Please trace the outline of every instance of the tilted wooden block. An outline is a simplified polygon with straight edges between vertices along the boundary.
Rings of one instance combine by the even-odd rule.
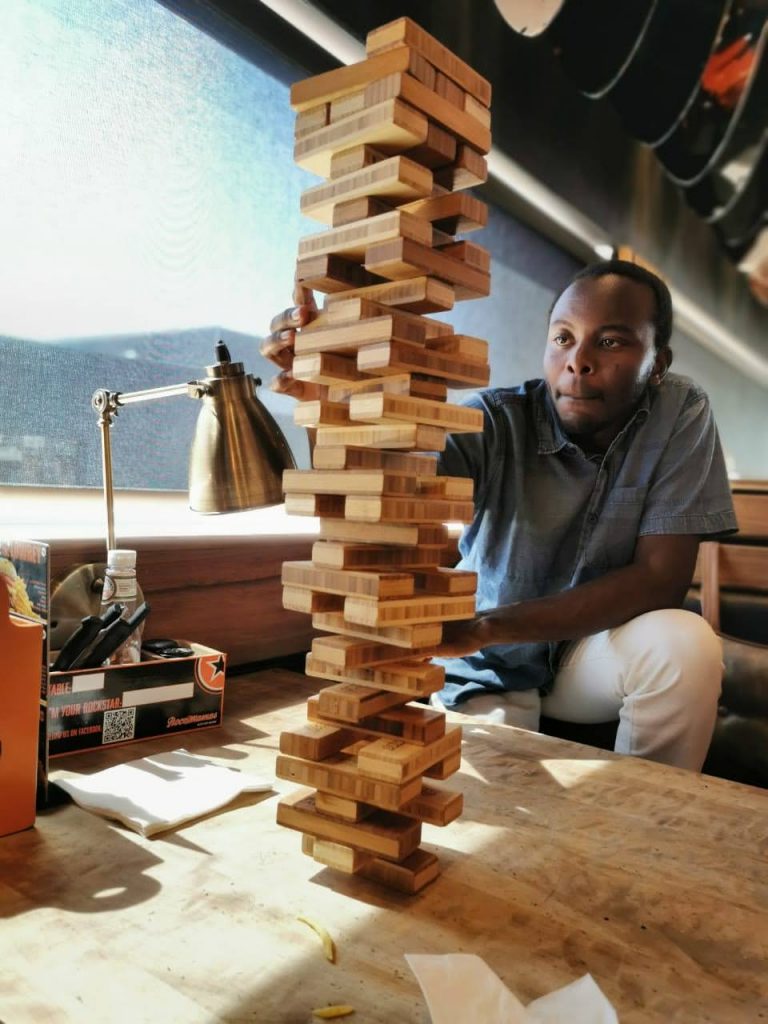
[[[408,524],[381,524],[357,523],[341,519],[336,520],[325,518],[320,521],[320,538],[345,542],[414,546],[425,545],[430,546],[447,545],[449,540],[446,528],[442,525]]]
[[[354,353],[361,347],[372,343],[394,339],[416,344],[422,344],[426,341],[424,329],[418,324],[394,312],[388,314],[343,324],[331,325],[311,330],[302,330],[295,339],[295,351],[298,356],[307,353],[331,351],[345,353]]]
[[[353,723],[344,718],[344,727],[356,734],[367,739],[396,737],[421,745],[431,744],[445,733],[445,713],[426,708],[418,708],[412,705],[406,705],[377,715],[370,715]],[[308,699],[307,709],[308,719],[326,724],[336,724],[336,717],[324,714],[319,707],[319,696]],[[396,695],[398,700],[402,701],[402,695]]]
[[[355,297],[371,300],[419,314],[447,311],[453,308],[454,296],[452,288],[443,282],[426,276],[422,276],[394,282],[385,281],[381,283],[358,287],[350,285],[345,292],[338,288],[326,297],[325,306],[328,310],[337,302],[342,302]]]
[[[389,783],[385,780],[371,780],[358,773],[354,758],[341,755],[332,757],[323,762],[317,763],[279,754],[276,763],[276,774],[278,778],[319,789],[336,795],[361,801],[389,811],[394,811],[419,794],[422,784],[420,778],[408,780],[405,784]],[[322,834],[313,827],[299,829],[315,835]],[[346,841],[335,835],[326,833],[327,837],[337,841]],[[367,818],[367,823],[376,823],[378,815]],[[299,791],[294,797],[306,797],[305,791]],[[357,848],[365,848],[360,842],[351,842]],[[391,853],[384,853],[385,856],[398,856]],[[371,785],[371,781],[385,785]],[[345,833],[345,838],[349,838],[352,833]]]
[[[323,661],[313,653],[306,656],[306,674],[313,677],[338,681],[357,682],[378,689],[386,689],[408,697],[426,697],[442,688],[444,684],[445,671],[443,667],[427,661],[397,661],[371,667],[367,662],[363,667],[339,667]]]
[[[401,647],[385,643],[379,640],[367,641],[349,636],[332,635],[316,637],[312,640],[312,657],[323,663],[345,669],[362,666],[379,665],[394,662],[402,662],[403,652]]]
[[[316,702],[319,714],[326,718],[341,720],[346,723],[359,723],[361,719],[376,715],[403,702],[401,695],[390,691],[381,691],[356,683],[346,682],[327,687],[318,694]]]
[[[482,410],[420,398],[416,398],[383,392],[353,394],[349,403],[349,415],[352,420],[379,423],[393,420],[418,423],[442,427],[451,433],[471,432],[475,433],[483,430],[484,416]]]
[[[343,618],[349,623],[386,628],[390,626],[411,625],[441,621],[452,621],[472,618],[475,614],[475,596],[457,595],[437,595],[431,596],[420,594],[411,598],[380,601],[373,598],[347,597],[344,603]]]
[[[327,593],[347,595],[352,594],[394,598],[402,595],[406,596],[413,593],[413,575],[406,573],[370,572],[358,571],[334,570],[316,567],[309,561],[285,561],[282,566],[282,581],[284,585],[307,588]]]
[[[454,335],[454,328],[450,323],[404,310],[373,299],[360,296],[344,297],[343,293],[332,298],[316,316],[302,329],[303,333],[334,326],[348,325],[353,322],[377,317],[395,315],[399,323],[408,323],[414,326],[414,336],[406,340],[428,341],[432,339],[447,337]]]
[[[308,722],[302,726],[281,732],[279,740],[279,750],[284,754],[312,761],[321,761],[340,752],[355,738],[349,730],[313,722]]]
[[[446,231],[452,235],[477,230],[486,226],[488,215],[488,205],[466,192],[456,192],[412,201],[403,205],[400,210],[419,218],[430,221],[436,227]]]
[[[445,789],[440,789],[430,786],[422,786],[421,794],[399,809],[399,813],[415,818],[425,823],[441,827],[445,826],[459,817],[463,809],[463,794]]]
[[[421,379],[411,374],[394,374],[376,378],[365,378],[360,380],[334,384],[329,387],[328,397],[331,402],[348,402],[352,395],[359,394],[384,392],[414,398],[424,398],[434,401],[446,402],[447,396],[447,388],[443,383]]]
[[[359,876],[410,895],[417,893],[438,877],[440,871],[439,862],[434,854],[422,849],[418,849],[399,864],[376,858],[360,869]]]
[[[324,541],[318,541],[313,545],[312,554],[313,565],[334,569],[358,569],[375,570],[416,569],[433,568],[440,565],[442,546],[424,547],[415,546],[402,548],[382,545],[345,543]],[[428,592],[452,592],[448,590],[430,590],[430,586],[440,587],[449,585],[442,577],[423,573],[415,576],[417,587]],[[476,583],[476,575],[468,573],[464,575],[474,577]]]
[[[355,874],[371,862],[372,855],[341,844],[307,835],[302,835],[302,851],[313,858],[316,862],[348,874]],[[315,801],[317,809],[322,812],[319,806],[319,801],[316,796]]]
[[[412,50],[404,46],[380,55],[307,78],[293,84],[291,88],[290,99],[291,107],[296,111],[302,111],[322,103],[329,103],[339,97],[344,96],[359,89],[368,83],[389,74],[408,70],[414,65],[413,55],[419,48]]]
[[[380,277],[367,271],[358,262],[333,254],[305,257],[296,262],[296,279],[298,283],[309,289],[326,293],[341,292],[345,293],[352,290],[382,283]]]
[[[305,236],[299,240],[299,259],[328,254],[339,255],[348,259],[362,260],[369,247],[400,238],[406,238],[426,246],[432,245],[432,229],[421,217],[395,210],[372,218]]]
[[[434,622],[382,627],[371,627],[348,622],[341,614],[328,612],[313,615],[312,621],[313,629],[326,630],[348,636],[375,641],[393,646],[415,650],[422,649],[432,649],[439,645],[442,635],[441,623]]]
[[[472,502],[437,499],[423,499],[388,497],[368,497],[348,496],[345,500],[345,519],[365,522],[413,523],[426,522],[444,523],[449,522],[460,522],[471,523],[474,517],[474,506]]]
[[[327,223],[332,223],[334,205],[348,200],[376,196],[402,201],[431,195],[433,182],[432,171],[403,156],[396,156],[332,180],[328,183],[308,189],[301,195],[300,206],[302,214]]]
[[[301,587],[286,586],[282,587],[282,600],[284,609],[307,614],[318,612],[334,611],[338,612],[343,611],[343,596],[325,593],[317,593]]]
[[[361,775],[401,784],[424,773],[431,766],[460,751],[461,741],[461,725],[451,725],[446,727],[445,735],[431,744],[422,746],[395,739],[379,739],[367,744],[357,755],[357,766]]]
[[[428,425],[391,423],[393,424],[367,425],[359,424],[347,427],[322,426],[318,429],[315,442],[317,447],[360,446],[358,447],[396,449],[407,451],[444,451],[446,442],[446,433],[444,429]]]
[[[285,510],[287,515],[319,517],[329,520],[336,518],[343,519],[344,513],[345,497],[334,495],[290,494],[285,494]]]
[[[447,385],[454,388],[487,386],[490,378],[490,368],[486,365],[433,351],[429,351],[419,346],[401,342],[386,342],[363,347],[357,354],[357,368],[364,373],[421,373],[444,380]]]
[[[399,494],[404,495],[417,493],[417,478],[411,474],[400,474],[374,469],[367,469],[338,471],[334,470],[285,470],[283,476],[283,484],[284,490],[291,493],[334,494]]]
[[[333,448],[315,448],[313,455],[313,467],[318,470],[380,470],[390,473],[412,475],[421,478],[436,477],[437,460],[434,456],[385,451],[380,449],[370,449],[351,447],[335,447]]]
[[[364,262],[366,269],[382,277],[393,280],[417,276],[425,273],[433,275],[451,284],[457,299],[469,299],[487,296],[490,291],[490,275],[440,251],[406,238],[400,237],[393,240],[372,245],[366,250]]]
[[[341,380],[350,381],[365,379],[357,368],[355,358],[332,352],[321,352],[295,356],[292,369],[293,377],[298,380],[327,385],[336,384]]]

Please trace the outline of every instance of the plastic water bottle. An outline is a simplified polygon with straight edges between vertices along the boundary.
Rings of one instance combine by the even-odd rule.
[[[108,551],[108,562],[105,573],[101,605],[102,613],[113,604],[120,604],[125,607],[121,617],[126,620],[132,615],[138,604],[138,587],[136,569],[136,551],[123,549],[113,549]],[[108,660],[108,664],[115,665],[136,663],[141,660],[141,637],[143,630],[143,623],[114,652]]]

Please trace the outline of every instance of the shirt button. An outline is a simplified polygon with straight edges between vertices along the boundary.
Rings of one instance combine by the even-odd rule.
[[[590,513],[588,516],[588,520],[589,524],[594,525],[598,522],[599,518],[598,514],[594,513]]]

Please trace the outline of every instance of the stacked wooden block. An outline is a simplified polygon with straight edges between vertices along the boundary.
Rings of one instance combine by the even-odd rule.
[[[445,826],[462,812],[461,794],[422,781],[449,777],[460,765],[460,728],[421,702],[443,686],[444,671],[428,659],[441,640],[444,622],[474,616],[476,574],[441,568],[447,523],[472,521],[472,481],[438,475],[435,454],[445,448],[447,433],[481,431],[482,413],[447,401],[447,388],[477,388],[488,384],[487,342],[455,333],[450,324],[424,315],[449,310],[455,301],[489,294],[489,255],[480,245],[455,237],[485,225],[488,208],[464,190],[485,180],[490,136],[490,86],[480,75],[406,17],[368,34],[366,60],[295,84],[290,100],[296,112],[296,162],[330,180],[303,193],[301,210],[331,227],[301,239],[296,277],[307,288],[327,293],[322,311],[297,337],[294,375],[320,386],[320,398],[297,405],[296,423],[316,429],[312,470],[284,473],[287,512],[320,517],[320,534],[310,561],[283,565],[284,607],[310,614],[318,632],[306,661],[307,674],[332,683],[309,701],[307,726],[281,735],[277,776],[312,787],[281,800],[277,821],[304,833],[303,850],[320,862],[414,893],[438,874],[437,857],[419,848],[422,822]]]

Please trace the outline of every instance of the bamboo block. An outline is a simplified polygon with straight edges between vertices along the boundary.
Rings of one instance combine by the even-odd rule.
[[[357,767],[361,775],[386,781],[402,784],[412,778],[420,775],[433,765],[460,751],[462,731],[460,725],[451,725],[446,727],[445,735],[431,744],[422,746],[396,739],[379,739],[367,744],[357,755]]]
[[[432,65],[450,78],[484,105],[488,107],[491,101],[491,86],[487,79],[480,75],[469,65],[408,17],[401,17],[385,25],[370,31],[366,39],[366,53],[371,57],[394,51],[403,46],[419,53]]]
[[[312,642],[311,656],[318,661],[344,670],[362,666],[377,665],[393,662],[401,662],[403,658],[402,648],[379,641],[363,641],[358,638],[338,635],[315,637]]]
[[[441,252],[445,255],[458,260],[485,273],[490,273],[490,254],[487,249],[473,242],[464,240],[456,241],[451,240],[448,244],[438,246]]]
[[[340,682],[357,682],[379,689],[386,689],[410,697],[427,697],[444,686],[445,671],[443,667],[427,661],[411,661],[407,660],[375,666],[365,665],[358,667],[340,667],[324,662],[313,653],[306,656],[306,673],[313,677]]]
[[[329,121],[334,122],[340,120],[352,114],[357,113],[365,109],[365,88],[358,88],[339,97],[331,101],[329,105]]]
[[[430,786],[422,786],[422,791],[417,797],[399,809],[399,813],[418,819],[423,823],[443,827],[449,824],[460,816],[463,810],[463,794],[445,789],[440,789]]]
[[[282,583],[287,586],[301,587],[322,592],[328,594],[377,596],[381,598],[393,598],[413,594],[413,575],[405,573],[369,572],[325,569],[316,567],[309,561],[287,561],[282,563]]]
[[[295,121],[295,127],[294,131],[297,138],[326,126],[330,120],[330,105],[327,103],[320,103],[312,107],[309,107],[297,114]]]
[[[453,308],[454,301],[453,290],[444,282],[425,276],[395,282],[383,282],[360,287],[352,285],[345,291],[337,288],[332,290],[338,294],[329,294],[325,301],[325,306],[328,310],[337,302],[356,297],[372,300],[419,314],[447,311]]]
[[[355,358],[332,352],[310,353],[295,356],[292,371],[294,379],[328,385],[342,380],[347,381],[353,381],[363,379],[356,366]]]
[[[293,415],[294,423],[298,426],[308,427],[329,426],[346,426],[351,424],[349,413],[349,406],[345,403],[336,403],[321,399],[299,402],[294,406]]]
[[[346,292],[352,289],[363,288],[380,282],[376,275],[369,273],[358,263],[333,254],[326,254],[298,260],[296,267],[296,280],[306,288],[322,292]]]
[[[420,497],[440,497],[455,500],[472,500],[474,491],[474,482],[471,478],[438,476],[418,481],[418,493]]]
[[[411,344],[391,341],[368,346],[359,350],[357,357],[358,371],[365,373],[400,373],[404,372],[419,373],[441,379],[450,387],[456,388],[469,387],[486,387],[490,378],[490,367],[476,362],[433,351]]]
[[[397,474],[374,469],[368,470],[313,470],[309,471],[285,470],[283,474],[283,489],[289,493],[337,494],[415,494],[417,486],[416,476],[409,474]]]
[[[331,159],[329,178],[334,179],[372,165],[387,158],[386,154],[367,144],[358,144],[334,154]]]
[[[463,142],[467,143],[482,153],[488,153],[491,143],[490,129],[464,109],[463,104],[456,104],[429,89],[415,78],[404,72],[395,72],[369,82],[365,90],[364,105],[369,108],[393,98],[399,98]]]
[[[447,398],[447,387],[439,382],[423,380],[411,374],[391,375],[378,378],[364,378],[359,380],[333,384],[329,388],[328,397],[331,402],[348,402],[353,394],[384,392],[414,398],[425,398],[435,401],[445,402]]]
[[[422,774],[430,778],[438,780],[443,780],[449,777],[460,769],[461,763],[461,752],[460,751],[449,755],[425,770]]]
[[[413,799],[421,790],[421,778],[411,779],[404,784],[369,779],[359,774],[353,757],[336,755],[318,763],[281,754],[276,759],[275,772],[278,778],[304,785],[344,798],[370,804],[375,807],[389,811],[397,811],[399,807]],[[305,797],[306,789],[291,796]],[[318,834],[312,829],[305,829],[311,834]],[[375,819],[373,814],[368,820]]]
[[[302,214],[330,224],[334,205],[346,200],[370,197],[379,197],[402,201],[431,195],[433,180],[431,171],[403,155],[392,157],[311,188],[301,194],[300,207]]]
[[[415,424],[400,424],[392,423],[383,425],[323,426],[318,429],[315,442],[317,447],[331,447],[350,446],[354,447],[395,449],[407,451],[444,451],[446,442],[446,430],[432,426]],[[385,344],[395,344],[393,341]]]
[[[378,524],[356,523],[341,519],[320,519],[320,538],[345,542],[400,545],[410,546],[425,545],[448,545],[448,535],[444,526],[408,524]]]
[[[440,96],[455,106],[470,113],[465,105],[465,99],[468,94],[460,87],[443,73],[437,70],[435,78],[434,90]],[[479,104],[478,104],[484,111],[488,111]],[[489,128],[489,123],[484,125]]]
[[[330,214],[330,222],[332,227],[340,227],[358,221],[378,216],[393,210],[393,205],[375,197],[363,197],[335,203],[332,208]]]
[[[397,547],[368,544],[348,544],[325,541],[316,541],[312,549],[312,561],[314,565],[332,569],[359,569],[372,570],[433,568],[440,564],[442,547]],[[447,585],[437,582],[443,577],[436,577],[436,581],[432,584],[432,573],[416,574],[417,585],[426,590],[431,585]],[[445,571],[436,569],[435,573]],[[467,573],[468,577],[476,575]]]
[[[433,177],[434,184],[444,188],[451,192],[472,188],[480,185],[486,182],[488,177],[487,161],[484,156],[467,145],[460,145],[457,149],[456,157],[453,163],[434,172]]]
[[[435,275],[451,284],[458,299],[480,298],[488,295],[490,291],[490,275],[476,269],[433,248],[416,243],[412,239],[398,238],[391,241],[370,246],[365,252],[364,265],[370,272],[389,279],[401,279],[426,273]]]
[[[476,98],[466,92],[463,97],[463,108],[467,114],[480,122],[485,127],[490,130],[491,124],[491,112],[488,106],[478,102]]]
[[[361,821],[375,811],[374,807],[356,800],[317,790],[315,794],[315,801],[317,809],[320,813],[338,817],[351,822]],[[306,835],[305,839],[311,840],[314,838]]]
[[[437,857],[433,854],[422,849],[418,849],[399,864],[376,858],[359,870],[359,876],[409,895],[414,895],[438,877],[440,869]]]
[[[334,495],[285,494],[285,510],[287,515],[321,517],[327,520],[338,519],[344,519],[344,509],[345,497]]]
[[[413,344],[423,344],[426,339],[425,327],[395,312],[386,315],[369,318],[344,324],[336,324],[300,331],[295,341],[295,351],[297,355],[331,351],[338,353],[355,353],[359,348],[369,344],[390,340],[401,340]]]
[[[361,596],[347,597],[344,603],[343,617],[346,622],[372,627],[385,628],[423,623],[452,621],[472,618],[475,614],[475,597],[463,595],[427,595],[419,594],[412,598],[381,601]],[[324,614],[339,614],[332,611]]]
[[[332,156],[358,145],[368,144],[388,155],[414,149],[426,141],[429,127],[426,117],[400,100],[392,99],[350,116],[304,136],[296,141],[294,148],[294,161],[303,168],[326,178],[330,176]],[[420,162],[414,154],[413,159]]]
[[[372,81],[395,72],[408,70],[412,65],[413,51],[407,47],[399,47],[388,52],[353,64],[340,67],[302,80],[291,85],[290,104],[295,111],[302,111],[322,103],[327,103],[360,89]]]
[[[383,627],[371,627],[359,624],[350,623],[340,613],[318,613],[312,617],[313,629],[324,630],[344,635],[372,641],[397,647],[415,650],[424,649],[429,650],[438,646],[442,637],[442,629],[440,623],[435,622]]]
[[[456,192],[412,201],[403,205],[400,210],[427,221],[452,235],[480,229],[486,226],[488,215],[488,205],[466,192]]]
[[[319,470],[370,470],[377,469],[392,473],[413,475],[421,478],[436,476],[437,460],[434,456],[407,453],[391,452],[379,449],[374,449],[335,447],[337,448],[315,448],[313,455],[313,467]]]
[[[302,836],[302,851],[311,855],[316,862],[348,874],[355,874],[372,861],[371,855],[341,844],[308,836]],[[318,802],[316,797],[316,807]]]
[[[345,725],[351,732],[368,740],[379,738],[399,738],[421,745],[430,744],[443,735],[445,730],[445,713],[426,708],[418,708],[408,705],[401,709],[394,708],[379,715],[368,716],[356,722],[345,721]],[[318,696],[309,699],[307,706],[308,719],[327,724],[335,724],[335,718],[331,715],[324,715],[318,705]],[[397,718],[399,710],[406,712],[413,712],[413,717]],[[402,702],[402,695],[395,695]]]
[[[474,595],[477,588],[477,573],[469,571],[440,567],[414,573],[415,584],[418,589],[428,594],[465,595]]]
[[[428,119],[427,124],[426,138],[418,144],[406,150],[406,155],[414,161],[432,169],[437,170],[451,164],[456,158],[457,148],[457,140],[452,134]]]
[[[311,761],[321,761],[340,752],[355,736],[348,730],[308,721],[306,724],[291,730],[284,731],[280,734],[279,747],[281,753]]]
[[[426,219],[396,209],[378,216],[305,236],[299,240],[298,259],[328,254],[339,255],[348,259],[362,260],[370,246],[405,237],[426,246],[432,245],[432,231]]]
[[[388,691],[381,691],[356,683],[346,682],[324,688],[317,696],[316,703],[318,712],[323,718],[342,721],[346,723],[358,723],[363,719],[402,703],[402,695]]]
[[[345,519],[366,522],[414,523],[423,522],[432,522],[436,523],[455,522],[471,523],[474,517],[474,506],[472,502],[437,499],[422,499],[387,497],[368,497],[348,496],[345,500]]]
[[[426,399],[400,395],[382,391],[369,394],[353,394],[349,403],[349,417],[353,420],[378,423],[394,420],[398,420],[442,427],[451,433],[479,432],[483,429],[484,415],[482,410]]]
[[[303,587],[283,586],[282,591],[282,600],[284,609],[307,614],[318,612],[334,611],[336,612],[343,611],[343,596],[324,593],[317,593]]]
[[[333,326],[338,326],[352,322],[381,316],[394,315],[402,322],[414,325],[417,329],[418,338],[426,340],[453,336],[454,330],[452,324],[399,309],[394,310],[390,305],[367,298],[357,296],[348,298],[342,295],[331,301],[326,302],[324,309],[318,313],[313,321],[301,330],[305,332]]]
[[[445,355],[452,355],[459,359],[471,361],[486,365],[488,361],[488,342],[471,336],[454,334],[454,335],[428,339],[425,344],[430,351],[440,352]]]

